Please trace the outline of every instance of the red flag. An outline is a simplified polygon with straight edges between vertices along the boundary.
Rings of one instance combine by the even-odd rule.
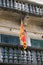
[[[23,43],[23,48],[26,49],[27,48],[26,41],[26,34],[24,26],[22,21],[21,20],[20,32],[20,39]]]

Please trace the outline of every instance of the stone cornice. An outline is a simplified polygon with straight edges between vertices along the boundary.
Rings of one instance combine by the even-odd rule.
[[[28,0],[15,0],[21,2],[28,3],[36,5],[43,7],[43,4],[36,2]]]

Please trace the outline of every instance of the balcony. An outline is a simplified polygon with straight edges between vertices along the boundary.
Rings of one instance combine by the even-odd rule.
[[[5,65],[10,65],[8,64],[12,65],[16,64],[14,65],[23,65],[21,64],[26,65],[43,65],[43,48],[39,48],[29,47],[29,45],[25,51],[21,45],[17,46],[19,45],[15,45],[4,43],[0,43],[0,64]]]
[[[19,12],[26,14],[38,16],[43,16],[43,6],[36,4],[28,2],[27,3],[25,2],[12,0],[0,0],[0,8],[7,10],[11,10],[21,13]]]

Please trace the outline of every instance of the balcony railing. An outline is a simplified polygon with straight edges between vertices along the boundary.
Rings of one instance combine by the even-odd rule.
[[[43,16],[43,5],[42,7],[39,5],[35,5],[31,3],[32,4],[28,3],[25,3],[13,0],[0,0],[0,7],[5,8],[7,8],[15,10],[26,13],[26,14],[30,14],[35,15]]]
[[[27,65],[43,65],[43,49],[39,48],[27,47],[27,49],[25,51],[21,45],[17,46],[19,45],[12,45],[4,43],[0,43],[0,64],[16,64],[20,65],[18,64],[22,65],[20,64]]]

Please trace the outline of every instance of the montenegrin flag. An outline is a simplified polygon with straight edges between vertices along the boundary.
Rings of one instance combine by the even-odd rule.
[[[23,44],[23,48],[26,49],[27,48],[26,41],[26,31],[22,21],[21,19],[20,31],[20,40],[21,40]]]

